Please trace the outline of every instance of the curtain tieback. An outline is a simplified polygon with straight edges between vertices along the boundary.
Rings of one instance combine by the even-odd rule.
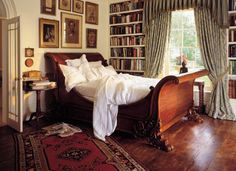
[[[227,67],[227,68],[224,72],[219,75],[215,81],[213,81],[213,86],[215,87],[220,80],[229,72],[230,68],[231,67]]]

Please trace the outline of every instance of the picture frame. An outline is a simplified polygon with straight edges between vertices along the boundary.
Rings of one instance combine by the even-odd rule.
[[[42,48],[59,48],[59,21],[55,20],[40,18],[39,21],[39,47]]]
[[[86,2],[85,5],[85,22],[89,24],[93,24],[98,25],[98,17],[99,13],[98,8],[98,4],[93,3],[89,2]]]
[[[58,0],[59,5],[59,9],[62,10],[67,11],[71,11],[71,0]]]
[[[25,57],[34,57],[34,48],[25,48]]]
[[[89,48],[97,48],[97,29],[95,29],[87,28],[86,31],[86,47]]]
[[[54,15],[55,17],[56,13],[56,0],[41,0],[41,5],[40,3],[41,10],[41,14]]]
[[[84,1],[78,0],[73,0],[73,3],[72,8],[73,6],[72,11],[74,12],[82,14],[85,12],[83,12],[84,10]]]
[[[82,35],[83,19],[81,15],[79,15],[68,13],[63,13],[62,11],[61,16],[61,47],[64,48],[82,48]]]

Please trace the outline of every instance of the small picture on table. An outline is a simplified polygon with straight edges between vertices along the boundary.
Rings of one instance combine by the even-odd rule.
[[[94,29],[87,28],[86,31],[86,39],[87,43],[86,41],[87,48],[97,48],[97,31],[98,30]]]

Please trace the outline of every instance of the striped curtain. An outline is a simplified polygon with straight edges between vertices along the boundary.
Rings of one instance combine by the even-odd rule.
[[[195,8],[194,13],[195,11],[195,18],[196,26],[198,37],[202,58],[205,68],[210,71],[209,77],[213,84],[213,90],[212,90],[209,102],[207,105],[206,111],[208,115],[214,118],[224,119],[231,120],[236,120],[236,116],[233,113],[229,100],[228,96],[227,83],[228,83],[227,78],[227,48],[227,30],[224,28],[220,28],[220,27],[215,20],[212,20],[212,15],[210,10],[206,8]]]
[[[171,19],[171,12],[161,12],[163,13],[158,13],[151,23],[150,23],[148,28],[146,28],[145,41],[146,49],[145,47],[146,53],[146,63],[145,76],[148,77],[154,78],[158,76],[162,70],[163,66],[165,52],[170,31]]]
[[[171,11],[180,10],[199,7],[202,8],[206,8],[210,10],[211,15],[221,28],[229,27],[228,26],[228,0],[145,0],[144,5],[144,25],[149,28],[149,24],[151,24],[153,19],[161,12],[166,12]]]

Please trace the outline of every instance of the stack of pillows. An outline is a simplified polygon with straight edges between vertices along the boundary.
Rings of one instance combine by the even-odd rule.
[[[112,66],[103,67],[105,66],[103,66],[101,61],[92,62],[88,62],[85,54],[83,54],[80,58],[76,59],[68,60],[65,61],[67,65],[59,65],[63,74],[65,78],[65,82],[66,90],[69,92],[72,88],[76,86],[77,84],[91,81],[100,79],[105,76],[116,75],[117,73]]]

